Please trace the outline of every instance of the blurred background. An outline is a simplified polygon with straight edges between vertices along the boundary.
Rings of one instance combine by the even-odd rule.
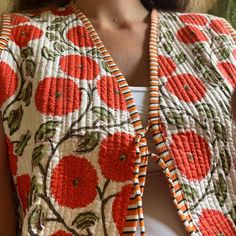
[[[218,0],[213,3],[211,8],[208,11],[209,13],[223,17],[227,19],[236,30],[236,0]]]
[[[189,2],[188,6],[186,10],[188,12],[195,12],[208,13],[226,18],[236,30],[236,0],[189,0]],[[0,0],[0,15],[4,12],[14,11],[14,9],[18,7],[18,0]],[[165,1],[167,0],[162,0]]]

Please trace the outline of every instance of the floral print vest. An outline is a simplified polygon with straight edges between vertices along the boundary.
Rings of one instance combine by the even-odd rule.
[[[235,33],[224,20],[210,15],[167,12],[153,10],[150,15],[149,63],[150,67],[150,100],[148,126],[143,127],[127,82],[102,42],[88,18],[71,2],[64,8],[51,7],[27,13],[12,13],[3,15],[3,27],[0,38],[0,103],[11,172],[14,182],[20,235],[67,236],[97,236],[134,235],[139,223],[142,235],[145,235],[145,220],[143,216],[142,197],[145,192],[145,178],[149,158],[155,158],[167,179],[176,209],[188,235],[207,236],[219,235],[229,236],[236,235],[236,161],[230,104],[231,95],[236,83],[236,48],[234,42]],[[147,131],[151,132],[157,153],[150,153],[147,147],[145,135]]]

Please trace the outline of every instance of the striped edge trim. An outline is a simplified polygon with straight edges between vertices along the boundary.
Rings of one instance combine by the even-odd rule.
[[[11,15],[9,14],[3,14],[1,18],[2,20],[1,26],[0,41],[0,54],[1,52],[1,51],[7,47],[9,40],[11,36]]]
[[[141,234],[145,236],[145,231],[143,215],[142,200],[142,191],[140,188],[140,181],[143,186],[146,179],[142,176],[141,180],[139,177],[139,166],[147,164],[147,144],[143,137],[146,132],[148,128],[143,128],[135,103],[132,93],[125,78],[104,45],[98,34],[89,20],[80,10],[72,0],[67,6],[71,7],[73,11],[78,18],[82,23],[88,32],[94,43],[107,65],[110,70],[111,74],[115,77],[118,84],[124,96],[127,106],[131,121],[133,125],[136,132],[136,147],[137,159],[134,172],[133,180],[132,180],[134,188],[132,195],[130,196],[130,200],[124,225],[122,234],[127,236],[135,236],[137,225],[139,221]],[[144,144],[141,149],[139,146],[139,142],[142,138]],[[150,32],[150,38],[153,33],[154,32]]]
[[[153,37],[153,43],[150,44],[150,49],[154,49],[154,53],[152,54],[150,59],[151,63],[154,67],[151,81],[154,84],[151,87],[151,95],[155,105],[153,110],[150,106],[149,115],[149,122],[150,129],[155,146],[158,154],[157,159],[159,164],[162,168],[166,176],[169,183],[170,188],[174,203],[177,209],[179,216],[185,227],[185,228],[190,235],[200,235],[197,227],[194,223],[191,214],[188,203],[185,197],[177,176],[176,169],[172,158],[167,145],[166,140],[160,128],[161,123],[160,114],[160,95],[158,83],[159,83],[158,56],[158,35]],[[158,26],[160,23],[160,17],[156,17],[158,21],[153,21],[153,27],[159,28]],[[157,70],[157,74],[155,73]]]
[[[141,140],[144,145],[137,148],[137,153],[139,156],[138,161],[140,165],[140,169],[137,165],[135,170],[133,184],[134,182],[134,192],[130,198],[130,202],[122,234],[128,236],[135,236],[138,220],[140,225],[141,236],[146,236],[145,230],[142,203],[142,195],[144,190],[147,166],[147,145],[146,140],[143,136],[149,127],[143,128],[135,104],[133,97],[125,78],[117,66],[102,42],[99,36],[91,23],[88,19],[73,2],[72,0],[69,5],[73,10],[79,19],[80,19],[93,40],[95,45],[106,62],[111,72],[115,77],[124,95],[126,101],[132,124],[133,124],[138,137],[136,141],[138,144]],[[156,134],[158,133],[161,137],[161,139],[153,138],[156,142],[157,151],[163,150],[163,143],[166,150],[166,160],[160,164],[165,172],[166,175],[171,186],[171,190],[174,200],[173,200],[178,210],[178,213],[186,229],[190,235],[196,235],[197,230],[193,223],[191,215],[182,191],[181,190],[175,170],[172,165],[171,171],[169,171],[167,163],[171,160],[168,149],[165,143],[165,140],[159,127],[160,122],[159,105],[158,71],[158,64],[157,57],[158,53],[157,46],[157,37],[158,21],[157,12],[154,8],[151,15],[151,27],[149,47],[150,73],[150,95],[149,118],[149,123]],[[158,105],[155,107],[150,105],[153,103]],[[141,177],[138,176],[139,172],[142,173]]]

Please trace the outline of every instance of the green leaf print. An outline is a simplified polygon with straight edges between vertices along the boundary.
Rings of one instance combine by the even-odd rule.
[[[22,48],[21,51],[21,57],[23,58],[27,58],[33,56],[33,49],[30,47],[25,47],[27,48]]]
[[[197,110],[200,116],[201,114],[203,117],[212,118],[216,117],[217,116],[217,112],[214,107],[210,104],[209,104],[201,103],[203,104],[199,104],[195,105],[195,107]]]
[[[16,145],[15,148],[15,152],[18,156],[22,156],[23,153],[25,148],[27,145],[27,144],[31,137],[31,133],[28,129],[26,133],[26,134],[21,135],[20,140]]]
[[[52,50],[47,48],[45,45],[42,49],[42,56],[48,60],[55,61],[56,57],[57,56],[58,56],[57,52],[56,54],[55,51]]]
[[[184,195],[188,201],[193,202],[197,199],[197,191],[190,186],[186,184],[182,184],[181,187],[182,185],[182,189],[184,193]]]
[[[89,211],[87,212],[80,213],[73,221],[72,224],[73,227],[75,225],[77,229],[81,229],[81,230],[91,227],[89,226],[94,226],[98,220],[99,219],[95,213]]]
[[[46,214],[46,213],[41,205],[37,205],[32,211],[30,215],[29,216],[29,220],[28,218],[29,223],[28,225],[30,234],[31,236],[35,236],[39,234],[43,229],[45,224]]]
[[[174,36],[172,32],[170,31],[168,31],[164,33],[164,38],[167,40],[165,41],[172,42],[174,41]]]
[[[214,126],[213,128],[215,132],[217,140],[225,142],[227,141],[227,135],[225,126],[218,121],[213,121]]]
[[[92,110],[97,117],[99,119],[103,121],[103,122],[107,122],[110,123],[110,122],[115,120],[115,119],[112,113],[106,109],[107,108],[101,107],[96,106],[92,108]]]
[[[225,60],[225,59],[229,58],[231,51],[229,48],[220,48],[214,53],[218,56],[219,60]]]
[[[226,176],[228,175],[230,170],[231,164],[231,157],[228,151],[225,149],[225,150],[221,152],[220,156],[222,164],[222,167]]]
[[[215,181],[214,182],[215,194],[218,201],[221,207],[223,206],[225,201],[227,197],[227,184],[225,179],[223,175],[221,174],[219,174],[219,179]]]
[[[175,56],[176,61],[177,59],[178,64],[182,64],[186,61],[187,57],[188,56],[184,53],[181,53]]]
[[[60,55],[60,53],[64,52],[66,48],[64,44],[57,42],[55,42],[53,46],[56,52],[57,51]]]
[[[165,18],[170,20],[173,21],[177,21],[178,19],[179,18],[175,15],[173,14],[168,14],[164,15]]]
[[[95,149],[99,142],[100,138],[100,133],[98,132],[93,132],[89,133],[88,131],[83,137],[79,138],[77,145],[77,148],[75,152],[77,152],[79,154],[87,153],[90,152]]]
[[[105,71],[110,73],[110,70],[106,62],[103,60],[102,63],[102,67],[103,67]]]
[[[221,78],[217,76],[217,74],[210,70],[205,70],[207,71],[203,72],[203,76],[204,82],[208,83],[209,84],[214,87],[220,86],[219,85],[221,81]]]
[[[172,44],[167,42],[168,43],[163,43],[163,47],[165,51],[169,54],[172,52],[173,48]]]
[[[34,148],[32,156],[32,169],[39,164],[43,157],[45,153],[45,145],[41,144],[41,145]]]
[[[37,197],[38,193],[40,193],[42,190],[42,185],[37,182],[37,177],[35,176],[33,176],[31,182],[30,196],[29,201],[29,206],[31,206],[33,202],[35,202],[36,201],[38,196]]]
[[[203,68],[205,68],[203,67],[207,64],[205,59],[201,56],[198,56],[194,62],[194,64],[195,68],[199,70],[199,71]]]
[[[227,42],[228,42],[229,39],[228,36],[224,35],[220,35],[214,38],[219,44],[223,44]]]
[[[99,55],[100,54],[97,48],[93,48],[89,50],[88,50],[86,54],[88,55],[89,54],[93,55],[91,56]]]
[[[28,106],[30,104],[30,100],[32,96],[32,82],[29,81],[27,87],[23,90],[22,97],[23,101],[24,101],[26,106]]]
[[[35,62],[30,59],[27,59],[25,63],[25,72],[26,76],[34,77],[36,68]]]
[[[55,18],[52,22],[52,24],[59,24],[63,23],[63,19],[60,17]]]
[[[18,109],[12,110],[11,111],[7,119],[9,130],[10,128],[10,135],[14,134],[19,128],[22,120],[23,112],[22,106],[21,105]]]
[[[172,112],[168,112],[167,111],[166,116],[167,121],[170,125],[177,126],[177,128],[184,128],[184,119],[183,114],[177,111],[170,111]]]
[[[192,52],[194,55],[203,53],[206,49],[205,50],[205,45],[202,43],[198,43],[192,50]]]
[[[47,27],[47,30],[54,31],[59,31],[61,28],[61,23],[57,22],[57,23],[51,25]]]
[[[55,34],[51,32],[47,32],[46,35],[46,36],[50,41],[54,41],[58,40],[58,36]]]
[[[56,128],[61,124],[62,124],[62,121],[48,121],[45,123],[41,124],[39,128],[35,134],[35,143],[38,142],[44,142],[54,137],[54,136],[56,132]]]

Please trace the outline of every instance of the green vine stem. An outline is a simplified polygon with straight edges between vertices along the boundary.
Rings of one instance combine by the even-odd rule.
[[[8,119],[5,116],[7,111],[11,105],[18,101],[21,101],[20,96],[20,95],[22,92],[23,87],[26,81],[25,79],[24,81],[24,78],[22,70],[22,63],[20,66],[19,64],[14,55],[14,54],[10,48],[6,48],[8,49],[3,49],[8,52],[9,52],[9,53],[12,57],[14,62],[16,63],[17,69],[19,71],[20,75],[20,82],[21,80],[20,88],[17,94],[13,100],[7,105],[3,113],[3,121],[5,121]],[[21,62],[23,63],[25,59]]]
[[[109,178],[105,183],[103,189],[103,190],[102,192],[98,185],[97,187],[97,191],[99,195],[101,202],[102,200],[101,205],[101,212],[102,222],[103,226],[104,236],[109,236],[106,228],[105,221],[106,223],[105,216],[105,206],[109,200],[115,197],[116,195],[117,194],[112,194],[110,195],[106,198],[104,198],[105,192],[110,182]]]

